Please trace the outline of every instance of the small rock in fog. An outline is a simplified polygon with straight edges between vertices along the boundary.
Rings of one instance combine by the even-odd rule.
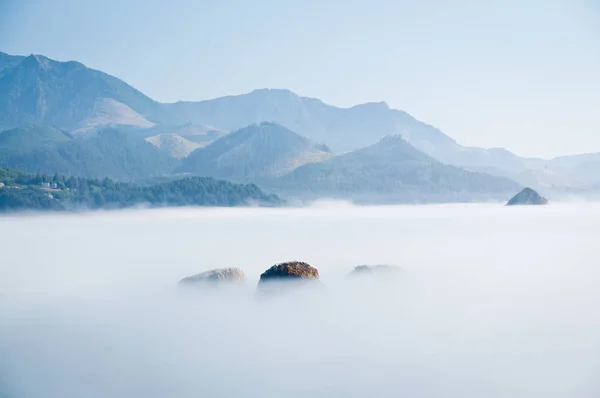
[[[524,188],[524,189],[508,201],[506,205],[508,206],[521,205],[548,205],[548,200],[540,195],[534,190],[530,188]]]
[[[244,281],[246,280],[246,276],[243,270],[239,268],[220,268],[207,271],[184,278],[179,283],[184,285],[207,284],[215,284]]]

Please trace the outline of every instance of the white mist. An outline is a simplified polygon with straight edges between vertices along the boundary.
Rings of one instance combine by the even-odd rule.
[[[600,316],[596,307],[600,299],[600,244],[600,205],[576,204],[511,209],[496,205],[461,205],[374,207],[327,206],[300,209],[185,209],[1,218],[0,223],[0,397],[177,397],[495,397],[592,398],[600,395]],[[254,293],[259,274],[273,264],[288,260],[304,260],[318,268],[326,289],[259,301]],[[239,289],[195,292],[177,288],[180,278],[208,269],[228,266],[242,267],[251,280]],[[402,283],[355,283],[344,278],[356,264],[397,264],[407,271]]]

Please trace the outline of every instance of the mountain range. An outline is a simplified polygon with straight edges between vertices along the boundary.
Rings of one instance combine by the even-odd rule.
[[[520,185],[508,179],[470,171],[454,166],[444,164],[416,149],[399,135],[385,137],[373,145],[337,156],[324,161],[306,164],[272,182],[266,181],[261,184],[274,190],[280,190],[295,197],[310,196],[324,196],[341,199],[351,197],[357,201],[369,203],[411,202],[412,203],[470,201],[504,197],[509,192],[516,191]]]
[[[184,173],[207,175],[244,182],[257,181],[278,190],[298,191],[298,186],[304,186],[303,192],[357,193],[372,190],[388,194],[389,187],[395,187],[392,196],[410,192],[410,198],[441,196],[459,200],[483,198],[486,189],[493,198],[502,191],[525,185],[548,191],[584,188],[600,184],[600,154],[578,155],[547,160],[523,158],[501,148],[486,149],[462,146],[438,129],[414,118],[404,111],[392,109],[384,102],[363,104],[348,108],[335,107],[313,98],[301,97],[288,90],[260,89],[247,94],[194,102],[159,103],[117,78],[75,62],[59,62],[40,55],[16,56],[0,53],[0,131],[0,166],[20,168],[29,171],[133,179]],[[396,148],[386,153],[385,146]],[[411,175],[418,180],[406,180]]]

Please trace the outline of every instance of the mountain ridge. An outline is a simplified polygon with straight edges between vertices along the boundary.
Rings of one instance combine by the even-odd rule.
[[[0,53],[0,130],[31,124],[53,125],[68,132],[91,131],[111,126],[142,130],[169,125],[206,125],[223,132],[234,131],[255,123],[266,121],[275,122],[308,139],[325,144],[338,154],[367,147],[389,134],[400,134],[414,147],[441,162],[474,171],[510,178],[535,187],[546,186],[558,188],[600,183],[600,173],[595,173],[595,163],[576,156],[566,166],[564,161],[521,158],[503,148],[480,148],[463,146],[437,128],[418,120],[404,111],[390,108],[386,102],[370,102],[345,108],[333,106],[315,98],[300,96],[287,89],[257,89],[247,94],[233,95],[200,101],[157,102],[119,79],[75,61],[60,62],[41,55],[16,56]],[[205,145],[222,135],[216,134],[182,138]],[[155,135],[172,132],[164,131]]]
[[[7,67],[12,67],[16,65],[24,59],[26,57],[22,56],[10,55],[6,53],[0,51],[0,74],[2,70],[3,69]]]
[[[161,105],[119,79],[100,71],[91,69],[76,61],[63,62],[55,61],[40,55],[29,55],[13,66],[3,68],[0,78],[0,126],[2,130],[28,124],[50,124],[66,130],[72,130],[92,116],[97,101],[106,98],[120,102],[149,119],[160,120],[162,112]]]
[[[319,99],[300,96],[287,89],[258,89],[246,94],[232,95],[201,101],[179,101],[172,103],[160,103],[151,99],[118,78],[88,67],[76,61],[61,62],[39,55],[31,55],[23,58],[6,55],[19,62],[11,61],[12,66],[0,79],[0,91],[16,97],[7,99],[0,95],[0,106],[5,105],[7,115],[0,112],[0,129],[11,128],[30,123],[43,124],[53,124],[63,129],[72,130],[85,123],[91,117],[90,110],[99,99],[112,99],[125,105],[152,123],[198,123],[210,125],[229,131],[264,121],[274,121],[312,140],[324,143],[338,151],[357,149],[370,144],[387,133],[401,133],[410,140],[412,136],[415,141],[418,134],[406,134],[416,127],[427,131],[420,135],[450,144],[455,141],[437,129],[420,122],[404,111],[392,109],[384,102],[373,102],[342,108],[327,104]],[[96,85],[85,84],[86,95],[80,99],[81,104],[67,102],[67,108],[77,110],[69,113],[73,120],[68,120],[52,103],[52,86],[44,77],[53,72],[55,78],[64,79],[70,77],[84,79],[80,76],[71,76],[74,72],[88,76]],[[26,91],[37,93],[37,100],[31,102],[46,104],[38,109],[27,109],[25,105],[20,119],[13,115],[18,112],[20,97],[12,89],[9,79],[25,85]],[[388,114],[387,120],[372,133],[372,126],[362,121],[369,112]],[[37,68],[41,77],[41,84],[37,85],[19,81],[19,74]],[[358,132],[352,138],[344,131],[359,123]],[[392,125],[400,119],[403,128],[399,130]],[[294,105],[290,115],[286,108]],[[61,102],[66,94],[60,94]]]
[[[444,164],[415,148],[400,135],[388,135],[371,146],[337,156],[323,162],[307,164],[299,167],[290,173],[272,181],[264,181],[262,185],[277,192],[310,198],[327,197],[355,200],[365,202],[407,202],[411,203],[482,200],[500,200],[520,188],[519,184],[504,178],[471,172],[454,166]]]

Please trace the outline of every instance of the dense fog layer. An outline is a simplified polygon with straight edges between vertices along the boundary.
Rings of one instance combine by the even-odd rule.
[[[377,207],[325,206],[301,209],[216,209],[150,210],[79,215],[0,218],[0,397],[88,398],[103,397],[432,397],[591,398],[600,396],[600,264],[600,206],[593,204],[568,204],[543,207],[508,208],[497,205],[464,205]],[[254,294],[259,275],[273,264],[289,260],[304,260],[319,269],[323,287],[263,298]],[[250,278],[246,284],[218,289],[184,289],[176,284],[183,277],[209,269],[230,266],[242,267]],[[346,276],[358,264],[397,264],[406,271],[402,280],[357,280]]]

